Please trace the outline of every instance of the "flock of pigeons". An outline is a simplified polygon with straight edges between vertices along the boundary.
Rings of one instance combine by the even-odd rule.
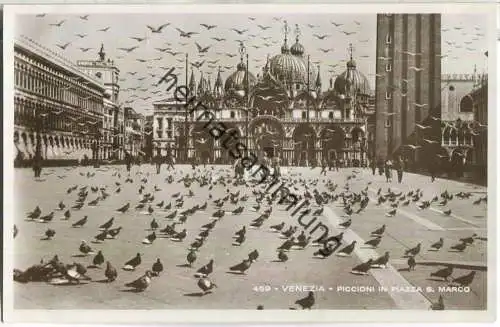
[[[116,48],[110,48],[110,42],[105,44],[106,49],[113,59],[117,59],[120,69],[125,74],[119,79],[122,84],[121,91],[126,94],[123,103],[136,106],[153,101],[164,95],[163,86],[158,83],[162,74],[158,74],[159,69],[167,71],[172,67],[181,72],[185,71],[185,54],[189,53],[189,67],[210,74],[220,71],[228,74],[235,70],[239,55],[236,51],[242,42],[247,47],[251,57],[252,71],[259,71],[264,67],[267,55],[279,53],[279,48],[283,42],[282,30],[285,22],[285,17],[261,17],[248,17],[240,21],[238,26],[217,22],[207,16],[206,21],[195,24],[182,26],[171,21],[164,21],[157,24],[150,23],[140,28],[134,28],[129,25],[118,25],[96,26],[94,15],[69,16],[62,19],[46,14],[39,14],[35,17],[40,23],[40,30],[46,29],[46,33],[58,33],[62,29],[70,28],[76,32],[62,41],[58,37],[53,47],[66,56],[78,60],[90,50],[99,51],[95,41],[109,38],[110,33],[118,42]],[[330,45],[333,39],[339,40],[348,38],[350,42],[357,46],[360,54],[357,59],[366,60],[371,57],[364,51],[371,42],[369,38],[357,36],[364,33],[369,28],[366,21],[338,17],[341,21],[330,20],[321,26],[317,23],[302,24],[301,28],[305,38],[315,46],[309,49],[314,57],[321,60],[313,61],[314,66],[331,61],[331,54],[339,51]],[[338,73],[338,69],[343,70],[348,59],[347,44],[340,50],[342,54],[338,63],[328,65],[330,73]],[[288,31],[289,46],[293,44],[295,26],[290,24]],[[130,35],[125,35],[124,30],[132,30]],[[267,49],[274,47],[271,53]]]
[[[141,199],[136,203],[127,202],[116,209],[117,220],[113,217],[102,223],[90,242],[82,240],[78,248],[81,257],[92,257],[90,265],[76,262],[65,263],[56,255],[47,262],[42,261],[25,270],[15,269],[14,280],[24,283],[35,281],[42,281],[54,284],[79,284],[92,279],[87,275],[88,269],[106,267],[103,271],[106,283],[115,282],[119,272],[115,262],[106,259],[99,245],[119,237],[122,226],[115,227],[121,213],[136,211],[152,217],[149,223],[149,232],[140,242],[147,247],[161,238],[186,245],[186,261],[183,266],[191,268],[219,222],[241,214],[245,211],[252,211],[258,216],[248,224],[235,231],[231,246],[240,246],[246,242],[248,229],[267,230],[275,233],[283,242],[276,250],[276,262],[288,262],[291,251],[317,247],[310,254],[315,257],[327,260],[334,252],[337,257],[350,257],[360,245],[355,241],[345,244],[342,232],[333,236],[313,239],[309,233],[303,230],[296,219],[272,225],[266,223],[274,211],[291,204],[282,192],[268,193],[265,184],[255,185],[253,181],[233,178],[230,168],[193,168],[192,172],[175,171],[169,174],[163,187],[180,190],[167,199],[155,199],[161,188],[150,181],[156,177],[138,170],[135,176],[123,174],[117,167],[97,169],[112,176],[115,184],[99,185],[95,172],[78,173],[89,180],[88,185],[75,185],[67,189],[67,197],[59,201],[55,209],[47,213],[38,206],[26,215],[26,220],[48,225],[44,236],[44,240],[51,240],[60,232],[50,227],[57,211],[63,212],[61,219],[68,221],[68,228],[79,228],[86,238],[93,232],[87,228],[88,216],[71,222],[72,214],[86,206],[97,207],[111,197],[118,197],[127,183],[136,189]],[[286,187],[307,204],[299,212],[300,217],[309,216],[318,217],[323,215],[325,206],[337,204],[343,207],[345,218],[336,228],[342,230],[349,229],[356,215],[363,213],[369,205],[391,208],[386,216],[394,216],[400,206],[408,206],[412,202],[424,211],[434,203],[445,205],[454,199],[469,201],[473,194],[465,192],[450,194],[448,190],[425,201],[423,191],[419,189],[396,193],[389,188],[386,193],[379,188],[376,201],[368,196],[370,182],[359,192],[353,191],[351,181],[360,180],[359,171],[354,170],[347,177],[343,186],[330,179],[310,179],[296,173],[282,177]],[[137,292],[145,291],[165,270],[161,259],[157,258],[151,268],[146,268],[142,275],[123,286]],[[194,274],[201,296],[211,293],[217,286],[210,277],[215,268],[215,258],[206,263],[201,264]],[[459,239],[455,245],[445,245],[443,238],[428,246],[427,251],[439,251],[446,246],[453,252],[464,252],[477,240],[487,240],[474,234],[469,237]],[[461,276],[452,276],[454,267],[450,265],[430,275],[456,285],[469,286],[474,279],[475,271]],[[381,256],[361,263],[352,268],[351,274],[367,275],[372,268],[386,268],[390,263],[390,254],[388,250]],[[259,250],[255,249],[247,254],[243,260],[227,268],[227,273],[246,274],[259,257]],[[418,254],[424,251],[422,242],[403,250],[401,254],[408,258],[408,272],[416,269]],[[371,238],[362,247],[378,248],[388,227],[384,224],[370,233]],[[210,214],[209,219],[200,225],[198,235],[193,235],[181,226],[189,219],[198,214],[197,220]],[[135,271],[141,269],[142,253],[138,253],[120,267],[124,271]],[[192,189],[203,189],[208,190],[208,196],[203,203],[187,206],[184,201],[196,195]],[[295,302],[301,309],[311,309],[316,301],[313,291]],[[444,310],[444,303],[441,296],[439,301],[431,306],[433,310]],[[472,200],[474,206],[487,201],[487,196]],[[14,224],[14,238],[22,231]],[[214,199],[212,194],[220,194],[224,196]],[[74,197],[74,204],[68,204],[70,197]],[[450,209],[443,214],[452,214]],[[166,227],[159,226],[166,221]],[[266,247],[260,251],[270,251]]]

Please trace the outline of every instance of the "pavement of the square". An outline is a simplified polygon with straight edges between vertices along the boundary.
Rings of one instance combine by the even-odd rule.
[[[267,206],[263,205],[258,213],[251,208],[256,204],[251,185],[235,186],[218,182],[211,190],[194,182],[189,188],[195,196],[187,197],[188,189],[179,179],[187,174],[199,176],[225,177],[226,182],[232,179],[233,172],[230,166],[196,167],[177,165],[172,172],[163,167],[159,176],[152,165],[133,166],[130,175],[134,183],[124,183],[128,175],[124,166],[45,168],[41,181],[35,181],[31,169],[15,169],[15,223],[19,231],[14,241],[14,266],[22,270],[40,262],[50,260],[56,253],[64,263],[80,262],[86,266],[91,264],[94,255],[79,257],[79,244],[85,239],[95,251],[100,250],[118,271],[118,278],[112,283],[97,282],[104,279],[104,268],[87,270],[92,282],[73,285],[54,285],[42,282],[14,283],[14,309],[254,309],[260,304],[266,309],[286,309],[297,307],[295,301],[306,296],[312,288],[316,299],[313,309],[407,309],[426,310],[442,295],[447,310],[486,310],[487,303],[487,203],[473,204],[478,198],[486,196],[486,188],[438,178],[433,184],[427,176],[405,173],[403,183],[387,182],[384,176],[372,175],[370,170],[361,168],[346,168],[320,175],[320,168],[282,167],[283,179],[294,182],[301,193],[307,185],[310,190],[326,191],[325,182],[337,184],[336,194],[342,193],[347,182],[352,193],[366,189],[371,200],[364,212],[352,215],[352,224],[346,231],[337,225],[346,219],[341,199],[327,204],[319,220],[329,228],[332,235],[344,232],[343,247],[353,240],[359,240],[351,257],[331,256],[325,259],[316,259],[312,254],[320,248],[310,245],[302,250],[290,250],[288,262],[277,262],[277,247],[285,241],[268,227],[285,221],[285,226],[299,226],[296,236],[302,229],[295,216],[282,205],[274,203],[271,215],[259,229],[248,229],[249,225]],[[155,205],[160,202],[176,204],[171,195],[178,192],[184,195],[183,210],[208,201],[208,208],[189,216],[186,222],[176,226],[177,231],[187,228],[187,238],[182,242],[174,242],[167,238],[158,238],[149,246],[141,242],[150,232],[150,222],[156,218],[162,228],[173,222],[165,218],[172,210],[161,210]],[[399,207],[395,216],[389,218],[386,214],[391,208],[386,204],[376,205],[377,192],[380,187],[385,194],[389,188],[396,193],[419,189],[423,191],[422,200],[429,200],[447,190],[451,194],[471,192],[470,199],[460,199],[456,196],[444,207],[434,201],[429,209],[420,210],[414,202],[405,207]],[[240,197],[249,195],[248,201],[234,205],[227,201],[222,208],[229,213],[218,221],[198,253],[192,268],[184,266],[189,246],[217,209],[212,201],[229,195],[228,190],[233,193],[240,191]],[[111,196],[94,207],[86,205],[100,194],[90,192],[82,210],[71,210],[70,220],[62,220],[63,212],[56,210],[60,200],[69,208],[75,203],[77,191],[67,195],[67,189],[73,185],[106,187]],[[430,277],[430,273],[449,265],[454,266],[452,279],[476,270],[475,277],[468,289],[439,289],[453,284]],[[128,292],[124,285],[143,275],[159,257],[165,269],[159,277],[153,277],[150,287],[142,292]],[[210,260],[214,259],[214,271],[209,277],[218,287],[211,293],[200,296],[194,272]],[[389,267],[369,270],[368,275],[352,275],[351,269],[369,258],[383,255],[387,250],[390,254]],[[114,227],[122,226],[123,230],[115,240],[107,240],[101,244],[90,243],[99,232],[98,226],[115,216]],[[255,249],[261,254],[244,275],[227,273],[230,267],[242,261]],[[151,205],[155,209],[152,214],[134,208],[143,197],[138,191],[140,185],[146,186],[143,193],[152,192],[155,198]],[[384,224],[387,226],[379,248],[368,249],[362,242],[370,239],[370,233]],[[25,214],[39,205],[43,215],[55,210],[55,218],[49,223],[33,222]],[[403,257],[404,251],[422,242],[422,250],[415,258],[417,265],[414,271],[407,271],[407,259]],[[479,238],[462,252],[452,252],[449,247],[476,233]],[[142,253],[142,263],[133,271],[124,271],[120,267],[137,254]],[[246,241],[240,246],[232,245],[234,232],[247,225]],[[429,246],[440,239],[445,239],[441,251],[429,251]],[[87,215],[89,221],[81,228],[72,228],[71,224]],[[52,240],[41,240],[48,227],[57,233]],[[124,214],[115,210],[129,201],[132,207]],[[233,215],[228,212],[240,205],[244,206],[243,214]],[[170,174],[176,179],[171,185],[165,181]],[[447,208],[453,210],[450,216],[442,214]],[[88,178],[88,172],[96,174]]]

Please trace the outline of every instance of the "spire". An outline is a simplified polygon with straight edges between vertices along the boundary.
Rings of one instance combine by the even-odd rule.
[[[354,59],[353,61],[353,53],[354,49],[352,43],[349,43],[348,51],[350,59],[347,63],[347,67],[355,69],[356,67],[356,63]]]
[[[191,95],[195,95],[196,93],[196,85],[195,78],[193,70],[191,70],[191,73],[189,85],[189,90]]]
[[[299,42],[299,37],[301,34],[298,24],[296,24],[295,27],[296,42],[290,49],[290,53],[293,55],[302,57],[304,53],[304,48]]]
[[[219,97],[219,98],[223,96],[223,83],[221,75],[221,70],[219,65],[219,67],[218,72],[214,87],[214,93],[215,97]]]
[[[298,24],[295,24],[295,30],[296,40],[297,44],[299,42],[299,38],[301,34],[300,28],[299,28]]]
[[[269,72],[269,56],[270,58],[269,53],[267,56],[266,63],[264,67],[264,71],[265,73]]]
[[[208,89],[209,94],[212,90],[211,81],[211,73],[208,74],[209,76],[207,85]]]
[[[105,61],[105,53],[103,43],[101,43],[101,47],[99,52],[98,53],[100,60],[101,61]]]
[[[476,89],[478,86],[477,68],[477,67],[478,66],[474,65],[473,80],[473,89]]]
[[[288,23],[285,19],[284,24],[283,30],[284,32],[284,43],[281,49],[282,54],[285,54],[289,52],[289,49],[287,44],[287,40],[289,31]]]
[[[240,54],[240,62],[237,66],[237,70],[246,70],[246,66],[244,62],[244,56],[246,52],[246,49],[243,43],[244,42],[240,42],[240,45],[238,51]]]
[[[201,72],[200,77],[199,84],[198,82],[197,94],[200,95],[204,94],[207,90],[206,89],[206,81],[203,75],[203,72]]]
[[[320,74],[320,65],[318,65],[318,71],[316,80],[315,85],[316,89],[318,92],[321,91],[322,84]]]

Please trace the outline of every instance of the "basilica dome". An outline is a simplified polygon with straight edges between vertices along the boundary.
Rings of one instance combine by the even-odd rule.
[[[234,72],[226,79],[224,87],[226,93],[231,92],[245,91],[247,82],[246,77],[246,65],[241,61],[237,66],[237,70]],[[257,81],[253,74],[249,72],[248,78],[248,82],[251,89],[255,85]]]
[[[368,80],[366,76],[359,71],[356,67],[356,62],[351,58],[347,63],[347,70],[345,71],[337,77],[334,83],[334,89],[338,94],[351,96],[358,95],[368,95],[371,93],[370,89],[370,85]]]
[[[293,55],[297,56],[302,57],[305,51],[304,46],[301,44],[300,44],[298,39],[297,39],[295,44],[290,48],[290,53]]]
[[[292,46],[290,50],[285,42],[281,49],[281,54],[276,55],[269,60],[269,73],[281,82],[290,85],[298,83],[303,84],[307,84],[307,61],[302,58],[304,51],[304,47],[298,42]],[[309,82],[314,82],[313,76],[315,76],[313,67],[311,65],[309,70],[311,78]]]

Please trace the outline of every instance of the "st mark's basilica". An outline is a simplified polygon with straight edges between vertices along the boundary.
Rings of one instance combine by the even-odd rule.
[[[211,120],[223,125],[227,133],[232,133],[240,142],[244,143],[249,152],[259,157],[279,157],[284,165],[315,165],[325,161],[339,160],[353,166],[364,165],[373,154],[374,98],[367,77],[357,69],[351,45],[345,71],[334,79],[330,78],[327,90],[323,91],[319,68],[313,66],[305,48],[300,42],[300,32],[297,27],[295,44],[288,46],[288,25],[285,25],[284,39],[280,53],[268,58],[261,74],[255,75],[248,71],[248,54],[245,61],[245,46],[240,44],[240,60],[235,71],[223,82],[220,70],[212,88],[210,80],[201,73],[198,82],[191,70],[188,89],[197,99],[190,103],[201,103],[208,109],[198,110],[184,106],[186,102],[170,99],[154,102],[153,133],[153,154],[160,150],[163,155],[170,151],[177,159],[209,163],[229,163],[233,160],[221,140],[211,136],[207,123]]]

